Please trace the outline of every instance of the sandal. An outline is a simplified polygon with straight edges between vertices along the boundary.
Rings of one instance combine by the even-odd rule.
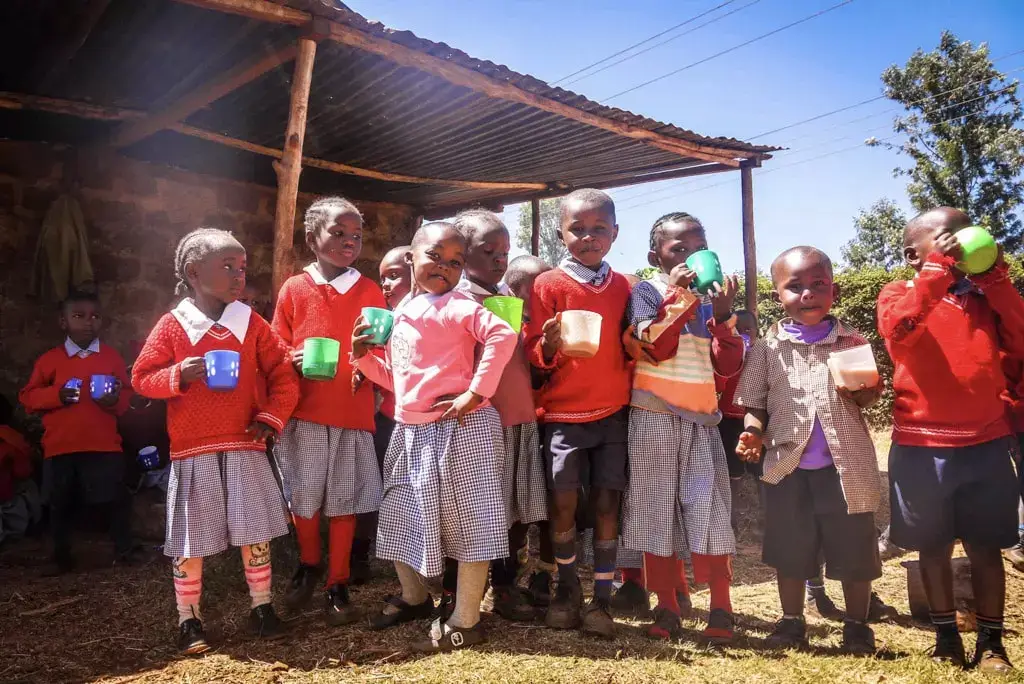
[[[423,603],[416,605],[410,605],[400,597],[396,595],[389,598],[386,603],[398,609],[395,613],[382,612],[371,617],[369,621],[370,628],[374,630],[381,630],[411,621],[430,618],[434,609],[432,598],[428,595]]]
[[[442,652],[461,649],[476,645],[485,641],[485,633],[481,621],[471,628],[462,628],[449,625],[447,622],[443,623],[438,619],[433,622],[427,639],[413,642],[410,647],[413,651],[424,653]]]

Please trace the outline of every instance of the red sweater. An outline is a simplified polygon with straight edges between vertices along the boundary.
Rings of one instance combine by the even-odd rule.
[[[301,348],[307,337],[325,337],[338,340],[341,345],[337,374],[332,381],[300,379],[300,399],[292,417],[319,424],[373,432],[374,428],[374,400],[372,383],[364,383],[353,397],[351,390],[352,369],[350,361],[352,331],[363,307],[386,307],[383,295],[377,284],[362,276],[344,295],[329,284],[316,285],[308,273],[303,272],[288,279],[281,288],[273,318],[272,326],[289,348]]]
[[[215,324],[194,346],[173,314],[163,316],[151,332],[133,367],[133,384],[139,393],[150,398],[167,400],[168,428],[172,459],[181,459],[203,454],[225,451],[265,451],[265,444],[255,440],[246,430],[253,420],[258,420],[280,431],[290,416],[298,398],[298,380],[289,360],[287,349],[265,320],[252,313],[244,341],[240,342],[225,328]],[[238,386],[231,392],[213,391],[202,381],[192,383],[183,389],[180,383],[180,363],[187,358],[201,356],[212,350],[232,350],[240,353],[241,361]],[[259,385],[265,382],[266,398],[261,401]]]
[[[913,446],[958,447],[983,443],[1010,434],[1003,398],[1007,383],[1001,365],[1001,349],[1011,356],[1024,358],[1024,302],[1009,280],[1006,267],[998,267],[972,280],[983,293],[971,292],[960,296],[950,291],[957,280],[952,271],[954,259],[933,254],[913,281],[890,283],[880,293],[877,310],[879,330],[895,366],[894,378],[893,439],[897,444]]]
[[[81,452],[121,452],[122,442],[117,427],[117,417],[127,409],[132,392],[124,361],[118,352],[105,344],[100,344],[99,351],[85,357],[69,356],[63,345],[50,350],[38,358],[28,382],[19,394],[19,400],[27,411],[41,414],[44,431],[42,442],[44,457]],[[122,384],[119,400],[114,407],[105,408],[93,401],[90,395],[90,377],[97,374],[118,376]],[[58,393],[72,377],[83,381],[79,403],[63,405]]]
[[[1024,360],[1004,355],[1002,366],[1007,383],[1006,391],[1002,394],[1008,410],[1008,419],[1012,429],[1016,434],[1024,433]]]
[[[18,431],[8,425],[0,425],[0,503],[5,503],[14,496],[16,484],[20,481],[32,476],[31,451],[29,444]]]
[[[552,370],[551,375],[539,392],[539,406],[543,409],[544,421],[576,423],[592,422],[611,415],[630,403],[631,374],[621,339],[630,289],[628,281],[620,274],[612,272],[600,288],[581,284],[558,267],[537,277],[530,301],[525,347],[531,363],[538,368]],[[588,310],[602,315],[601,338],[597,354],[591,358],[574,358],[557,354],[551,363],[545,363],[542,350],[542,325],[556,314],[568,310]]]

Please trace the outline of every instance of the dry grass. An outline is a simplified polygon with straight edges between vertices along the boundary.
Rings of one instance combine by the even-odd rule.
[[[159,555],[142,567],[112,569],[103,535],[85,535],[79,544],[85,572],[61,579],[42,579],[47,550],[41,541],[29,540],[4,549],[0,573],[0,682],[236,682],[240,684],[312,683],[344,681],[394,681],[609,682],[702,681],[713,682],[825,682],[982,681],[982,676],[932,664],[923,654],[931,644],[931,633],[906,618],[875,627],[881,651],[876,659],[858,659],[838,655],[841,625],[810,615],[812,650],[806,653],[775,654],[762,650],[762,642],[779,610],[772,571],[758,563],[760,550],[753,511],[753,487],[747,488],[742,504],[751,514],[743,518],[734,593],[740,635],[733,646],[724,650],[707,649],[699,640],[700,618],[688,623],[686,637],[673,644],[652,643],[643,636],[640,622],[621,620],[615,642],[595,641],[573,633],[549,631],[538,624],[512,624],[487,614],[490,643],[478,650],[426,657],[407,653],[405,644],[423,634],[426,626],[420,623],[377,634],[361,627],[327,630],[315,610],[291,620],[289,637],[273,644],[251,640],[243,630],[249,603],[237,555],[226,553],[207,564],[204,606],[214,653],[199,659],[180,659],[174,650],[175,615],[169,566]],[[875,585],[882,596],[905,615],[908,611],[903,567],[896,560],[886,563],[884,577]],[[381,579],[352,593],[355,601],[371,610],[397,586],[388,569],[380,565]],[[1009,569],[1008,625],[1024,624],[1024,578]],[[288,539],[275,543],[276,589],[281,593],[294,562]],[[1024,665],[1024,638],[1012,631],[1006,639],[1010,654]],[[707,607],[706,590],[693,596],[698,611]],[[829,593],[841,604],[840,588],[830,582]],[[42,612],[38,610],[68,599],[78,599]]]

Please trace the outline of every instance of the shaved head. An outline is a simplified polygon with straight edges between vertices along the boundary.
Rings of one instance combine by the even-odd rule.
[[[923,212],[909,221],[904,230],[904,247],[912,246],[916,244],[920,235],[924,232],[930,235],[934,233],[937,228],[944,227],[951,232],[955,232],[972,224],[970,217],[963,211],[950,207],[943,206]]]
[[[411,245],[413,249],[428,244],[433,244],[452,239],[457,239],[466,247],[466,238],[453,223],[443,222],[433,222],[421,226],[414,234]]]
[[[575,205],[580,205],[592,208],[598,208],[608,213],[614,224],[615,220],[615,207],[613,199],[606,193],[600,190],[588,188],[583,188],[575,191],[564,197],[561,203],[561,209],[562,221],[566,220],[567,212],[575,210]]]
[[[833,266],[830,258],[820,249],[809,246],[797,246],[786,250],[777,257],[771,264],[770,273],[773,283],[777,284],[777,279],[784,266],[791,266],[813,262],[825,265],[831,277],[833,273]]]

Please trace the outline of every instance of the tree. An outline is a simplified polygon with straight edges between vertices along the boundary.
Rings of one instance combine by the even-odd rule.
[[[560,216],[561,198],[556,198],[540,200],[540,228],[539,257],[554,267],[567,256],[568,252],[560,238]],[[532,208],[531,204],[524,204],[519,213],[519,224],[516,236],[516,243],[518,247],[529,251],[531,247],[532,223]]]
[[[938,48],[931,52],[916,51],[903,67],[891,66],[881,76],[887,97],[903,105],[907,113],[894,121],[894,131],[905,136],[903,143],[889,143],[869,138],[868,145],[881,145],[907,155],[914,164],[910,168],[897,167],[893,174],[910,178],[908,192],[912,204],[919,212],[942,205],[960,208],[989,229],[1011,252],[1020,249],[1022,242],[1022,224],[1015,211],[1024,193],[1024,132],[1016,126],[1022,121],[1022,108],[1017,96],[1017,81],[1007,81],[1005,75],[994,68],[986,43],[976,47],[948,32],[943,32]]]
[[[903,263],[903,241],[902,237],[907,218],[903,211],[890,199],[877,200],[867,211],[862,209],[854,220],[855,237],[842,248],[842,254],[847,263],[853,268],[878,267],[891,269]]]

